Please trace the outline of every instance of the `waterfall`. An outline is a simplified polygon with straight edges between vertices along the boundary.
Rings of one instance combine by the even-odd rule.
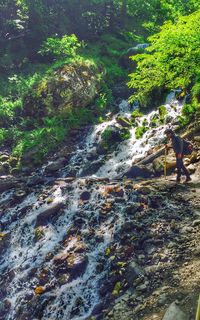
[[[125,190],[115,181],[109,182],[108,178],[114,179],[131,166],[133,162],[145,156],[151,148],[162,143],[163,133],[168,124],[169,118],[172,124],[181,112],[182,104],[175,99],[175,92],[168,96],[165,106],[167,113],[164,123],[159,127],[151,128],[138,140],[135,136],[135,128],[130,128],[130,138],[118,144],[115,150],[107,156],[96,152],[98,146],[101,141],[101,134],[108,126],[118,126],[116,117],[120,115],[130,119],[132,111],[138,106],[132,106],[125,100],[119,106],[119,112],[112,119],[91,128],[86,137],[78,146],[77,151],[64,170],[60,170],[60,178],[47,179],[45,184],[29,190],[19,200],[14,197],[14,187],[0,195],[1,232],[0,236],[4,242],[3,248],[0,242],[0,270],[1,298],[9,309],[5,316],[5,320],[19,320],[24,319],[33,320],[39,318],[43,320],[76,320],[87,319],[101,300],[107,299],[100,295],[100,288],[108,277],[109,269],[109,260],[104,252],[111,246],[116,233],[125,222],[124,203],[132,205],[137,196],[134,190]],[[138,126],[145,120],[149,124],[158,111],[152,111],[138,119]],[[97,170],[90,177],[83,176],[85,167],[98,163]],[[76,179],[68,178],[71,168],[77,168],[77,175]],[[45,174],[44,167],[40,174]]]

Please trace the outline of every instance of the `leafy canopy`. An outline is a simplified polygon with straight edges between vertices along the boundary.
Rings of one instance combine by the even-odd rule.
[[[146,49],[146,53],[137,55],[132,57],[133,60],[137,61],[137,69],[135,73],[130,74],[130,78],[129,86],[137,89],[137,93],[131,97],[131,100],[137,99],[141,102],[154,90],[152,89],[163,88],[170,89],[176,87],[180,87],[185,88],[192,83],[193,83],[200,73],[200,10],[188,16],[181,17],[177,23],[175,24],[169,21],[164,24],[160,32],[150,37],[151,46]]]

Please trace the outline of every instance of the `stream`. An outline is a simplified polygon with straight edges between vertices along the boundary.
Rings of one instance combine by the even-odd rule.
[[[97,148],[101,140],[101,133],[110,126],[118,127],[116,115],[107,121],[91,128],[82,141],[78,144],[77,149],[67,165],[61,169],[55,178],[45,178],[43,183],[29,187],[24,182],[16,188],[23,189],[24,193],[17,195],[15,187],[1,193],[0,198],[1,229],[0,238],[0,298],[0,311],[2,320],[76,320],[87,319],[106,305],[109,301],[104,287],[109,278],[110,263],[107,257],[107,251],[117,238],[119,231],[123,226],[127,218],[124,214],[124,207],[136,201],[138,194],[133,190],[123,189],[118,178],[139,160],[144,158],[153,147],[158,146],[163,143],[164,131],[169,124],[175,124],[181,112],[182,104],[174,98],[176,93],[172,92],[168,97],[165,105],[167,115],[162,125],[150,129],[139,139],[135,138],[135,128],[130,128],[130,138],[117,144],[114,150],[108,154],[98,154]],[[122,101],[119,107],[119,115],[130,119],[133,108],[126,101]],[[154,116],[158,115],[158,111],[152,111],[137,120],[140,126],[145,120],[149,127]],[[76,168],[76,178],[71,178],[70,173]],[[40,172],[41,177],[45,176],[45,166]]]

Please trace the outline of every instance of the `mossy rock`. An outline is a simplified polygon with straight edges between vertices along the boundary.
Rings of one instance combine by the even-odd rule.
[[[3,162],[5,162],[9,160],[9,155],[3,154],[0,156],[0,161]]]
[[[36,242],[42,239],[42,237],[43,239],[45,235],[44,228],[41,226],[37,227],[34,231],[35,235],[35,240]]]
[[[99,67],[90,64],[79,62],[80,63],[63,66],[54,71],[54,73],[40,81],[30,94],[25,97],[24,102],[24,107],[23,112],[25,116],[35,117],[40,118],[38,117],[52,116],[68,112],[72,110],[72,108],[82,108],[88,106],[94,99],[97,95],[101,86],[101,80],[103,76],[103,70]]]
[[[125,118],[121,116],[118,116],[116,119],[116,120],[122,127],[129,128],[133,125],[132,124],[129,119]]]
[[[9,159],[9,163],[11,167],[16,167],[18,163],[18,159],[15,157],[10,157]]]

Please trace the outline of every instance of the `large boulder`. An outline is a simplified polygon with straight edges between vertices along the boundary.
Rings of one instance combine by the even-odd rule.
[[[78,63],[76,64],[66,65],[58,69],[50,76],[42,79],[32,92],[34,92],[25,97],[23,112],[25,116],[29,116],[40,117],[58,115],[59,113],[68,112],[73,108],[84,107],[90,104],[96,96],[100,87],[99,75],[104,72],[93,65],[84,63]]]
[[[134,165],[123,175],[126,176],[128,178],[135,178],[139,177],[144,178],[149,178],[153,175],[153,171],[149,168],[144,165]]]

